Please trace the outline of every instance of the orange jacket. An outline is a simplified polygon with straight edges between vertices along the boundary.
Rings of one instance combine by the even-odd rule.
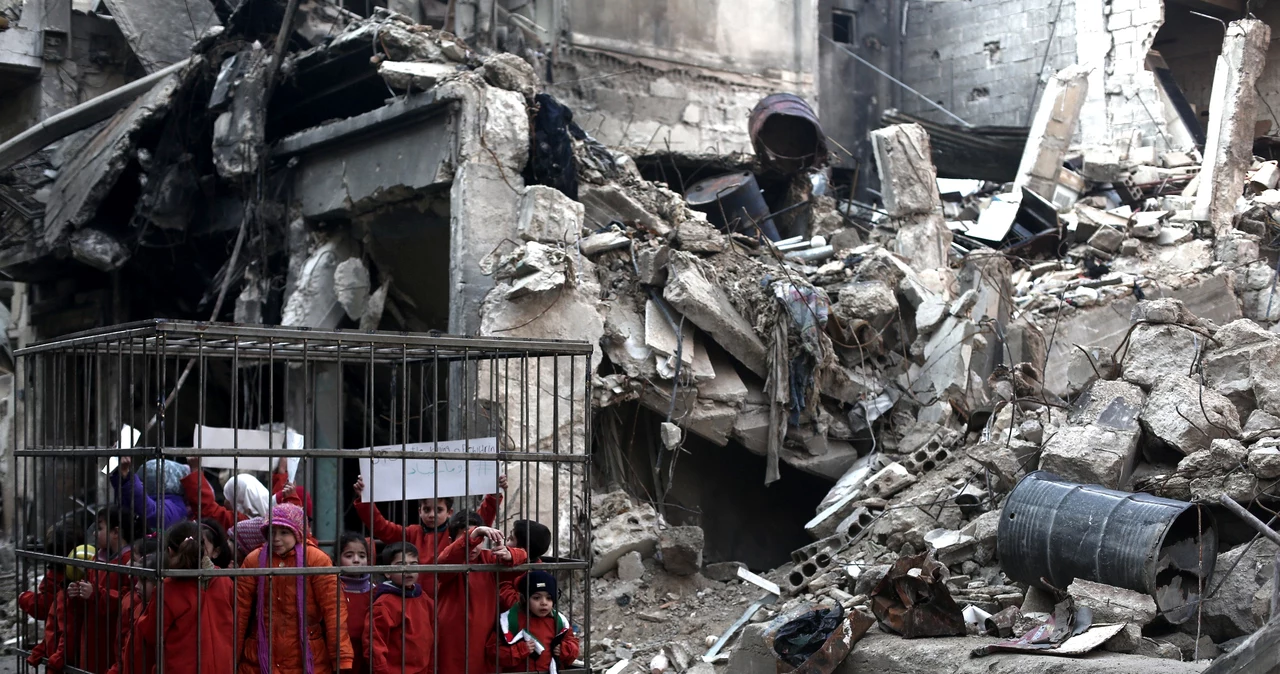
[[[164,580],[162,601],[151,601],[137,625],[137,635],[147,652],[156,652],[157,621],[162,621],[160,633],[163,639],[163,667],[165,671],[189,674],[234,674],[237,662],[233,650],[233,618],[232,611],[234,584],[229,577],[217,577],[204,580],[172,577]],[[163,612],[159,616],[157,606],[163,603]]]
[[[438,613],[438,670],[443,674],[490,674],[496,670],[496,650],[487,648],[496,626],[499,602],[497,572],[472,571],[457,573],[441,573],[437,597]],[[440,553],[439,564],[462,564],[469,560],[468,539],[473,549],[481,540],[477,538],[471,539],[469,531]],[[478,550],[478,559],[472,563],[489,565],[499,563],[495,555],[491,550]],[[527,552],[518,548],[511,548],[511,567],[527,562]]]
[[[373,674],[431,674],[434,651],[434,624],[435,602],[419,589],[417,597],[406,597],[396,592],[381,592],[374,602],[374,616],[366,638],[373,651]]]
[[[541,618],[521,613],[518,617],[519,628],[531,634],[546,649],[540,654],[535,654],[529,644],[522,639],[508,645],[501,636],[495,632],[491,637],[487,651],[492,652],[496,645],[499,656],[500,672],[544,672],[549,670],[553,655],[552,643],[557,634],[555,618],[551,615]],[[577,638],[569,628],[559,643],[561,654],[556,660],[560,669],[568,669],[580,654],[580,646]]]
[[[272,635],[270,649],[274,674],[303,674],[305,670],[304,655],[301,645],[297,590],[297,576],[276,576],[267,578],[267,599],[271,606],[257,606],[258,577],[243,576],[238,578],[236,622],[236,652],[241,654],[239,674],[259,674],[257,611],[269,610],[267,627]],[[318,673],[351,668],[353,664],[353,650],[346,624],[346,607],[335,575],[305,576],[305,622],[314,672]],[[331,559],[317,547],[309,544],[304,547],[304,563],[306,567],[331,567]],[[274,567],[295,567],[296,559],[292,551],[282,557],[268,551],[268,563]],[[255,550],[246,557],[241,568],[259,568],[260,550]]]

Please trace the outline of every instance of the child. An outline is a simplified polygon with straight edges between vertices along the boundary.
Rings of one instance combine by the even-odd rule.
[[[90,569],[83,580],[70,583],[67,588],[69,618],[68,629],[73,638],[67,642],[78,649],[74,663],[77,667],[96,674],[104,674],[115,664],[118,656],[121,630],[119,622],[121,597],[128,592],[133,580],[124,574],[96,569]],[[142,528],[134,512],[110,504],[97,512],[97,544],[95,561],[129,566],[132,552],[127,544]]]
[[[132,472],[132,457],[120,457],[117,470],[109,477],[113,488],[117,492],[120,504],[136,516],[144,518],[147,527],[154,530],[163,526],[167,527],[188,520],[190,513],[182,496],[181,481],[190,471],[188,466],[169,460],[148,460],[139,472]]]
[[[513,547],[525,550],[528,555],[528,563],[540,563],[551,545],[551,533],[547,527],[533,520],[516,520],[510,538],[514,542]],[[520,600],[519,586],[524,572],[508,572],[500,575],[499,591],[500,599],[500,610],[505,611],[509,609]]]
[[[352,669],[353,651],[346,625],[346,608],[338,593],[337,581],[332,574],[308,576],[240,577],[238,581],[238,602],[236,616],[236,652],[240,654],[239,674],[307,674]],[[270,521],[262,526],[261,532],[266,543],[245,558],[241,568],[296,567],[332,567],[331,559],[307,538],[304,510],[296,505],[283,504],[272,508]]]
[[[374,606],[374,615],[368,639],[373,655],[373,674],[429,674],[433,672],[434,640],[433,620],[435,605],[432,599],[424,594],[422,586],[417,585],[417,572],[386,573],[386,581],[378,586]],[[395,543],[383,550],[383,565],[415,565],[419,563],[418,551],[411,544]]]
[[[281,495],[285,488],[288,480],[285,458],[272,474],[272,489],[269,493],[266,488],[255,476],[245,473],[236,475],[223,485],[223,493],[227,506],[217,503],[213,489],[204,476],[199,457],[190,457],[187,462],[191,472],[180,480],[180,484],[185,500],[193,515],[199,517],[211,517],[218,522],[222,530],[232,529],[238,521],[268,516],[271,505],[272,495]],[[280,498],[280,502],[293,502],[288,499]]]
[[[142,638],[138,636],[137,624],[146,611],[147,605],[154,593],[156,582],[154,578],[140,576],[135,578],[134,589],[121,598],[121,623],[123,631],[121,641],[121,653],[119,662],[110,669],[108,674],[152,674],[154,667],[154,650],[147,648]],[[134,543],[133,550],[132,565],[136,568],[157,569],[157,555],[153,551],[144,554],[140,549],[142,541]]]
[[[437,643],[439,671],[450,674],[487,674],[496,670],[494,650],[486,648],[495,628],[494,616],[498,613],[498,578],[496,572],[468,571],[470,572],[440,574],[437,602],[439,607]],[[505,548],[502,534],[495,529],[475,525],[480,518],[474,512],[461,512],[450,518],[448,532],[453,542],[439,554],[438,564],[473,564],[517,566],[527,561],[526,550]],[[484,540],[496,547],[492,550],[479,548]]]
[[[363,523],[370,528],[375,539],[384,543],[405,542],[413,544],[423,555],[424,563],[433,563],[440,551],[450,543],[451,539],[447,534],[449,518],[454,515],[452,498],[421,499],[418,503],[420,523],[404,527],[388,521],[373,504],[362,500],[365,487],[363,476],[358,476],[354,489],[355,497],[354,506]],[[492,526],[504,496],[500,493],[485,496],[478,510],[479,515],[486,526]],[[497,481],[501,492],[505,492],[507,488],[507,476],[500,476]],[[423,578],[428,594],[433,594],[434,581]]]
[[[216,567],[226,569],[235,567],[236,561],[225,532],[220,522],[210,517],[206,517],[200,521],[207,529],[209,534],[206,545],[205,553],[211,560]]]
[[[135,637],[141,640],[144,650],[155,652],[158,638],[162,640],[163,648],[158,665],[165,671],[199,674],[233,674],[237,665],[233,649],[234,619],[232,613],[234,585],[229,577],[165,578],[158,600],[148,602],[146,610],[135,626]],[[184,522],[170,528],[164,535],[164,555],[167,568],[190,570],[215,568],[205,552],[205,544],[212,538],[210,529],[197,522]]]
[[[548,671],[553,674],[560,668],[570,668],[579,655],[580,647],[567,618],[555,609],[557,594],[555,577],[546,571],[536,570],[526,574],[520,587],[521,601],[499,616],[502,643],[498,645],[500,672]],[[495,643],[491,641],[488,650],[492,653]]]
[[[37,666],[43,660],[47,659],[47,671],[53,673],[61,672],[67,661],[68,627],[69,616],[65,564],[51,564],[36,593],[26,592],[18,600],[22,609],[45,623],[43,638],[31,648],[27,661],[31,666]],[[61,556],[70,556],[83,539],[75,525],[52,526],[46,533],[44,552]]]
[[[366,640],[366,630],[372,610],[373,588],[370,574],[349,574],[343,573],[339,577],[343,590],[343,596],[346,607],[347,630],[353,645],[361,645],[354,654],[354,664],[353,671],[357,674],[367,674],[371,655]],[[339,565],[343,567],[354,566],[364,566],[368,564],[368,541],[357,532],[344,532],[339,541],[340,550]]]

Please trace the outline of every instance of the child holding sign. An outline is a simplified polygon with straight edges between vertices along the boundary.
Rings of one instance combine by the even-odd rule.
[[[361,474],[353,487],[355,494],[354,506],[363,523],[371,529],[374,538],[386,544],[401,542],[411,544],[420,552],[422,564],[435,563],[440,550],[448,546],[452,540],[448,532],[448,520],[454,515],[453,498],[426,498],[418,501],[420,523],[404,527],[388,521],[372,502],[363,501],[365,486],[364,478]],[[486,526],[491,526],[497,516],[503,497],[502,493],[485,495],[478,512]],[[434,595],[435,582],[433,578],[422,578],[423,585],[428,595]],[[504,475],[498,477],[499,492],[506,492],[508,479]],[[372,557],[377,551],[370,551]]]

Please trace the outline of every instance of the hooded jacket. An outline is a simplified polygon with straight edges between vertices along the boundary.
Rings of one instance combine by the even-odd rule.
[[[27,663],[33,666],[39,665],[41,661],[47,659],[47,671],[53,674],[63,671],[67,661],[67,606],[68,598],[65,588],[58,588],[46,612],[43,639],[33,646],[27,658]]]
[[[269,609],[271,642],[269,646],[274,667],[270,670],[277,674],[306,674],[307,668],[301,642],[297,576],[276,576],[266,578],[268,606],[257,606],[259,578],[245,576],[238,578],[238,603],[235,633],[238,643],[235,652],[240,654],[239,674],[260,674],[257,611]],[[305,576],[305,627],[312,663],[312,671],[316,674],[351,668],[353,664],[353,650],[346,624],[346,607],[340,596],[336,576],[326,575]],[[306,567],[327,567],[332,565],[328,556],[315,545],[305,544],[304,561]],[[294,550],[281,557],[268,550],[268,565],[275,567],[296,567]],[[260,550],[255,550],[246,557],[241,568],[260,568]]]
[[[138,622],[145,612],[147,605],[142,595],[135,590],[125,594],[121,600],[121,622],[123,630],[122,635],[120,660],[109,670],[109,674],[153,674],[154,664],[154,648],[147,648],[138,632]]]
[[[373,621],[369,626],[367,641],[373,652],[373,674],[431,674],[434,670],[432,664],[435,650],[433,617],[435,613],[435,602],[423,592],[422,586],[416,585],[409,591],[389,583],[384,583],[378,586],[378,593],[373,605]]]
[[[494,633],[486,651],[492,652],[497,646],[500,672],[556,672],[570,667],[580,654],[580,645],[572,630],[567,617],[554,610],[548,616],[538,617],[528,613],[523,603],[518,603],[498,617],[501,633]],[[553,655],[553,649],[558,644],[561,650],[559,658]]]
[[[104,674],[118,661],[121,638],[120,619],[121,599],[130,592],[134,577],[125,574],[97,569],[89,569],[85,579],[94,587],[92,596],[87,598],[77,597],[67,599],[67,617],[66,622],[69,646],[74,650],[74,659],[68,662],[95,674]],[[126,548],[110,559],[101,558],[97,560],[125,566],[130,565],[131,551]]]
[[[111,473],[110,484],[118,495],[119,502],[124,509],[144,518],[149,529],[167,528],[190,519],[190,514],[186,502],[180,493],[165,494],[158,500],[154,498],[155,492],[144,489],[142,480],[135,470],[122,480],[118,471]],[[163,527],[161,527],[161,514],[163,514]]]
[[[145,652],[156,653],[157,620],[163,620],[160,633],[163,637],[163,666],[165,671],[195,674],[235,674],[237,663],[234,653],[233,582],[229,577],[216,577],[208,579],[168,578],[163,581],[163,614],[156,609],[162,602],[152,601],[137,624],[135,637],[141,639]],[[156,598],[162,596],[158,588]]]
[[[490,674],[496,670],[496,651],[488,647],[495,628],[499,605],[497,572],[470,571],[458,573],[440,573],[437,592],[439,671],[443,674]],[[467,563],[471,549],[480,543],[480,538],[472,538],[470,529],[440,553],[438,564],[458,564]],[[495,553],[489,550],[478,550],[474,564],[499,564]],[[509,548],[513,558],[507,565],[516,566],[527,562],[527,552],[518,548]]]

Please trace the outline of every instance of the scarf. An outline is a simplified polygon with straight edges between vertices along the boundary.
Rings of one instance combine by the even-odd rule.
[[[421,584],[416,584],[408,588],[404,588],[389,581],[385,581],[377,586],[374,600],[385,594],[391,594],[403,597],[403,599],[416,598],[421,596],[423,591]]]
[[[256,478],[248,474],[241,474],[233,477],[226,482],[223,487],[223,494],[228,503],[233,504],[234,510],[244,514],[251,518],[265,516],[269,514],[271,495],[265,486]]]
[[[272,578],[265,576],[258,578],[258,605],[257,628],[259,667],[262,674],[271,674],[272,668],[269,659],[269,645],[265,614],[269,606],[267,599],[267,584]],[[299,620],[299,631],[306,674],[314,674],[313,665],[309,645],[305,606],[304,589],[305,577],[298,574],[296,591]],[[259,568],[268,568],[270,559],[269,546],[263,544],[259,558]],[[304,545],[300,543],[295,546],[297,568],[305,567]]]
[[[371,582],[371,574],[365,574],[357,576],[345,575],[340,575],[339,578],[342,583],[344,592],[351,593],[367,593],[371,591],[373,586]]]
[[[508,611],[499,615],[500,627],[507,645],[512,645],[523,639],[529,641],[535,656],[540,656],[549,646],[543,644],[525,630],[519,627],[519,619],[526,611],[524,601],[518,602]],[[555,621],[555,639],[561,638],[570,629],[568,619],[558,611],[553,610],[552,615]],[[552,657],[550,661],[549,674],[558,674],[556,658]],[[512,632],[513,627],[519,631]]]

